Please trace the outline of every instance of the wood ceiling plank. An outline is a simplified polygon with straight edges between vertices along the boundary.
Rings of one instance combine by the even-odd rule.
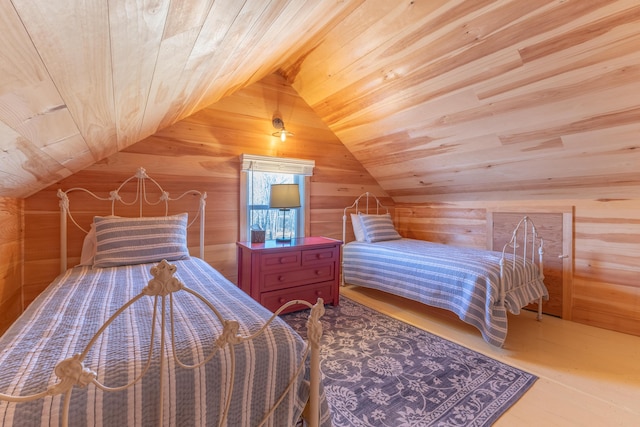
[[[545,178],[551,186],[557,183],[576,185],[581,179],[590,186],[607,176],[623,176],[627,186],[637,186],[640,182],[640,176],[637,172],[638,156],[638,144],[632,139],[640,130],[640,124],[634,123],[628,125],[564,137],[569,141],[561,145],[561,150],[532,152],[528,147],[535,144],[535,140],[502,148],[480,146],[477,151],[465,153],[452,150],[425,157],[429,152],[416,151],[413,159],[403,158],[395,160],[403,162],[403,169],[399,170],[394,167],[394,161],[382,164],[376,163],[377,156],[363,163],[378,179],[382,186],[394,189],[423,187],[424,194],[431,194],[435,187],[454,188],[463,185],[472,186],[475,180],[491,187],[493,183],[510,182],[515,186],[520,182],[544,182]],[[473,146],[476,142],[456,145],[456,148]]]
[[[488,79],[502,75],[506,72],[520,68],[522,64],[520,57],[515,50],[506,50],[497,52],[429,79],[414,82],[411,86],[390,92],[382,99],[367,105],[362,104],[358,110],[353,110],[347,115],[340,117],[338,121],[331,123],[331,128],[338,134],[353,127],[394,116],[394,120],[387,120],[388,123],[393,123],[400,129],[412,128],[416,122],[428,123],[432,120],[437,121],[450,121],[452,116],[459,112],[463,113],[470,109],[474,111],[482,109],[484,115],[491,115],[491,110],[479,101],[473,89],[474,85]],[[456,105],[444,110],[433,107],[443,97],[451,99],[458,93],[468,94],[464,104]],[[406,121],[407,117],[406,111],[417,111],[421,114],[415,114]],[[390,80],[403,77],[389,77]]]
[[[636,4],[631,6],[622,1],[611,4],[603,4],[602,8],[584,16],[577,17],[571,24],[571,29],[561,29],[558,34],[546,34],[544,40],[520,49],[521,54],[525,63],[549,56],[589,42],[595,38],[606,37],[609,32],[622,26],[631,24],[637,27],[637,22],[640,18],[640,6]]]
[[[213,0],[190,1],[189,7],[184,7],[184,3],[178,2],[171,2],[163,37],[160,46],[155,66],[155,70],[145,108],[143,121],[137,136],[139,140],[152,134],[162,127],[168,124],[162,122],[175,105],[183,100],[186,95],[182,89],[185,70],[188,60],[194,51],[196,41],[203,31],[203,24],[212,6]]]
[[[264,35],[273,27],[273,22],[287,9],[289,0],[274,0],[266,2],[248,0],[240,11],[231,32],[226,36],[220,52],[216,52],[216,66],[209,69],[206,77],[200,81],[201,85],[194,91],[199,95],[192,98],[191,102],[182,109],[180,116],[185,117],[207,105],[224,97],[247,85],[240,82],[247,82],[249,76],[253,75],[260,61],[253,53],[253,49]],[[247,58],[253,59],[251,66],[242,68],[240,64]],[[277,52],[277,46],[271,46],[269,52]]]
[[[76,134],[65,138],[54,141],[41,148],[43,152],[60,163],[65,168],[74,173],[83,170],[89,164],[93,164],[94,160],[93,154],[80,134]]]
[[[323,7],[330,6],[320,11],[315,15],[323,19],[313,19],[302,31],[306,37],[284,54],[278,71],[291,85],[297,80],[299,85],[304,85],[309,93],[314,86],[310,84],[306,85],[302,84],[297,77],[303,63],[307,68],[319,70],[334,58],[329,58],[330,54],[344,45],[338,41],[344,39],[344,44],[348,44],[351,39],[361,32],[361,29],[367,26],[359,27],[365,16],[361,16],[361,19],[352,19],[352,14],[357,14],[360,7],[366,2],[370,3],[378,0],[354,0],[346,2],[339,2],[340,8],[335,8],[331,3],[321,2]],[[338,34],[339,28],[345,28],[342,24],[347,21],[354,23],[347,26],[357,25],[358,27],[353,32],[343,31]],[[320,57],[314,62],[316,56]],[[318,54],[321,50],[324,54]],[[352,34],[349,38],[348,33]]]
[[[507,23],[512,12],[508,14],[501,10],[512,5],[507,5],[494,12],[488,6],[495,7],[489,1],[458,4],[449,1],[443,7],[426,17],[411,10],[405,11],[410,20],[401,15],[397,20],[390,23],[382,21],[369,31],[369,37],[375,39],[375,33],[385,31],[386,26],[399,27],[403,29],[396,32],[393,38],[388,38],[368,55],[361,58],[350,67],[342,72],[335,73],[325,82],[333,88],[318,86],[324,94],[323,105],[332,105],[332,98],[325,95],[335,93],[337,97],[343,88],[346,93],[370,92],[372,88],[379,87],[382,82],[397,86],[395,90],[402,90],[398,82],[405,82],[408,88],[413,85],[412,75],[423,76],[415,73],[422,68],[438,70],[433,64],[445,63],[456,57],[456,52],[477,44],[484,34],[489,34]],[[409,21],[402,27],[398,19]],[[349,80],[344,82],[343,73]],[[536,5],[531,1],[529,8]],[[519,11],[525,14],[528,9]]]
[[[577,113],[574,105],[577,101],[582,107],[580,114],[587,115],[593,114],[592,109],[611,111],[617,111],[635,104],[633,93],[639,91],[638,84],[640,77],[640,60],[640,50],[630,55],[574,71],[547,81],[543,81],[518,90],[510,97],[503,96],[501,100],[487,100],[477,104],[470,100],[466,105],[452,105],[458,110],[433,106],[432,110],[440,113],[436,116],[426,115],[422,112],[428,109],[430,104],[422,105],[420,110],[408,109],[403,113],[396,114],[392,122],[405,128],[414,127],[413,137],[428,135],[433,139],[454,133],[457,126],[465,126],[476,127],[472,132],[487,132],[487,126],[493,123],[496,132],[503,134],[507,123],[517,123],[520,128],[529,127],[532,120],[540,126],[550,126],[552,122],[568,116],[572,121]],[[603,100],[596,104],[579,102],[583,98],[589,98],[602,93]],[[412,124],[410,112],[415,111]],[[458,138],[464,138],[463,134],[456,133]],[[419,130],[424,128],[424,133]],[[420,125],[414,125],[419,121]]]
[[[350,15],[323,40],[322,47],[309,52],[303,67],[304,72],[297,74],[293,84],[296,89],[309,87],[314,90],[305,90],[305,100],[312,106],[323,102],[329,96],[342,90],[346,91],[373,70],[380,78],[392,71],[398,73],[409,70],[397,57],[430,44],[447,25],[451,24],[453,9],[458,13],[476,11],[487,5],[490,1],[486,0],[481,2],[467,2],[466,6],[453,2],[442,1],[432,2],[414,2],[404,7],[399,7],[396,3],[381,1],[372,2],[368,1]],[[387,33],[389,28],[395,29],[382,41],[378,35]],[[427,57],[420,60],[428,61]]]
[[[401,186],[394,188],[385,187],[390,196],[404,203],[427,203],[431,202],[444,203],[452,201],[465,201],[522,200],[525,196],[527,200],[551,200],[559,198],[566,200],[563,196],[569,191],[578,199],[584,198],[583,193],[587,192],[590,197],[606,200],[614,199],[636,199],[640,197],[640,188],[637,184],[640,177],[635,174],[609,174],[602,176],[576,176],[564,179],[543,179],[493,182],[489,184],[478,181],[469,184],[445,183],[441,185],[437,185],[426,182],[422,185],[410,186]],[[383,181],[378,181],[382,187],[388,184]],[[520,198],[513,197],[518,194]]]
[[[199,31],[202,27],[205,18],[209,12],[213,3],[217,0],[192,0],[187,3],[174,1],[170,3],[165,27],[164,28],[163,39],[168,39],[178,35],[195,29]],[[187,43],[186,47],[191,46]]]
[[[408,70],[401,78],[390,80],[388,84],[369,86],[369,82],[376,80],[378,76],[375,71],[368,74],[363,70],[361,79],[347,88],[327,97],[319,105],[312,105],[325,121],[330,124],[362,108],[380,101],[389,93],[411,87],[417,82],[428,80],[503,49],[513,48],[523,41],[550,30],[575,17],[597,8],[594,4],[582,2],[571,7],[562,4],[550,10],[544,7],[550,2],[542,0],[538,2],[528,2],[524,5],[517,2],[502,4],[494,9],[490,9],[468,22],[464,16],[455,16],[464,19],[459,25],[463,28],[482,28],[480,35],[461,34],[457,27],[446,33],[434,42],[414,50],[412,45],[401,59],[396,57],[397,61],[401,61],[401,68]],[[554,19],[549,19],[550,12],[554,12]],[[520,16],[519,20],[512,21],[516,16]]]
[[[173,89],[174,96],[171,104],[167,110],[158,128],[163,128],[172,124],[178,120],[185,109],[185,105],[191,103],[190,97],[200,96],[196,91],[203,85],[203,81],[210,76],[212,69],[217,70],[221,67],[224,57],[230,53],[227,46],[229,34],[236,23],[243,21],[239,15],[245,3],[234,0],[220,0],[214,2],[209,10],[190,52],[179,79]]]
[[[428,172],[423,169],[415,169],[423,172],[419,174],[403,173],[396,173],[388,178],[380,178],[379,182],[389,191],[413,191],[428,195],[441,194],[445,193],[447,188],[466,189],[466,191],[480,191],[485,192],[494,190],[498,191],[508,189],[509,185],[522,189],[533,189],[532,183],[539,185],[540,189],[568,187],[578,189],[591,186],[595,183],[602,186],[615,183],[619,186],[622,182],[629,189],[635,188],[628,194],[638,194],[638,184],[640,180],[640,174],[629,165],[625,168],[620,167],[616,173],[612,173],[604,167],[595,167],[587,171],[581,169],[577,163],[585,160],[580,158],[569,161],[566,157],[558,159],[540,159],[527,162],[531,169],[537,168],[537,172],[523,172],[522,168],[524,161],[520,160],[506,160],[496,159],[491,166],[491,174],[487,175],[488,168],[484,168],[479,164],[469,168],[458,168]],[[590,157],[590,163],[596,166],[598,161]],[[605,155],[600,158],[609,161]],[[408,164],[408,168],[414,165]]]
[[[261,21],[265,23],[264,27],[257,29],[259,36],[245,50],[246,54],[237,56],[230,67],[241,72],[227,75],[221,86],[233,88],[240,86],[246,86],[274,72],[280,65],[284,58],[304,42],[313,32],[313,27],[320,28],[336,14],[347,6],[343,4],[339,6],[330,3],[311,0],[303,1],[289,1],[281,6],[276,3],[264,13]]]
[[[42,184],[38,182],[35,176],[22,167],[22,164],[27,161],[22,151],[18,149],[18,146],[21,136],[12,129],[0,122],[0,164],[2,164],[0,171],[0,197],[6,196],[15,197],[25,197],[33,189]],[[20,193],[16,194],[15,188],[21,188]]]
[[[0,77],[0,93],[4,94],[13,90],[48,78],[48,74],[33,45],[15,10],[10,2],[0,2],[0,24],[3,29],[3,35],[0,39]]]
[[[558,76],[626,56],[637,52],[637,48],[640,44],[640,26],[637,19],[629,19],[625,24],[611,29],[605,34],[572,46],[561,52],[554,52],[533,62],[525,63],[520,69],[504,73],[500,76],[477,85],[477,92],[480,99],[489,99],[493,101],[512,96],[520,91],[528,91],[530,87],[545,81],[551,82]]]
[[[118,149],[124,148],[136,142],[139,136],[150,90],[150,86],[153,79],[168,12],[170,8],[170,0],[159,0],[151,2],[140,0],[132,2],[128,0],[114,0],[109,2],[109,29],[114,102]],[[167,77],[161,75],[154,78],[161,80]]]
[[[64,167],[31,142],[25,139],[11,128],[0,122],[0,197],[8,197],[25,198],[62,178],[69,176],[72,172]]]
[[[234,92],[250,84],[275,71],[281,59],[282,49],[287,47],[287,43],[294,43],[300,36],[300,32],[295,32],[290,23],[294,18],[301,21],[314,12],[313,8],[303,9],[305,2],[294,2],[290,0],[273,0],[269,2],[252,2],[248,1],[240,12],[238,20],[246,23],[242,26],[234,25],[239,31],[228,38],[233,44],[225,43],[228,54],[219,55],[220,62],[214,72],[202,81],[203,85],[196,91],[201,95],[182,111],[181,116],[184,117],[208,104]]]
[[[81,133],[89,145],[95,159],[103,158],[117,151],[115,124],[108,21],[108,4],[104,2],[88,2],[81,0],[69,0],[62,4],[57,2],[24,0],[13,0],[13,4],[57,89]]]
[[[309,1],[304,2],[287,0],[285,1],[272,1],[261,10],[257,8],[249,13],[242,10],[240,14],[248,13],[252,17],[259,17],[255,22],[247,21],[246,33],[237,35],[235,45],[226,45],[231,53],[223,56],[224,61],[215,65],[214,72],[202,81],[204,85],[195,91],[202,94],[200,99],[182,112],[182,116],[209,104],[274,72],[285,58],[286,53],[294,50],[313,35],[313,30],[318,30],[328,21],[354,5],[346,4],[335,5],[330,3]],[[239,56],[236,52],[243,52]]]
[[[640,78],[640,51],[635,51],[628,55],[597,63],[590,66],[576,69],[555,76],[551,79],[544,79],[513,91],[496,98],[482,102],[481,107],[448,116],[449,123],[464,122],[474,117],[478,118],[507,113],[516,109],[527,108],[534,106],[560,102],[580,97],[586,94],[593,95],[628,85],[636,86]],[[640,33],[635,40],[640,44]],[[612,104],[618,101],[613,100]]]
[[[381,144],[370,146],[365,137],[363,144],[353,144],[352,150],[365,166],[384,183],[386,178],[384,170],[377,167],[384,164],[392,170],[394,165],[402,162],[405,170],[417,171],[426,170],[430,174],[443,173],[450,167],[465,171],[465,177],[469,172],[469,167],[475,165],[486,168],[483,174],[469,177],[487,182],[493,179],[500,179],[499,170],[494,167],[506,153],[511,153],[510,158],[527,158],[527,168],[521,168],[544,174],[546,170],[533,162],[536,156],[558,157],[575,164],[576,168],[566,169],[576,174],[589,163],[585,157],[558,152],[563,149],[561,138],[577,133],[584,134],[632,123],[639,114],[633,107],[637,103],[638,77],[634,74],[635,66],[624,67],[623,60],[628,64],[638,63],[640,59],[632,56],[608,63],[605,67],[615,74],[614,63],[624,70],[620,77],[603,79],[601,74],[597,77],[583,82],[576,76],[569,76],[565,79],[572,92],[570,96],[563,96],[562,88],[549,88],[550,96],[536,96],[523,99],[502,109],[499,102],[482,108],[482,118],[474,119],[474,115],[460,108],[459,113],[446,116],[447,120],[442,122],[422,120],[423,131],[415,124],[410,136],[388,137],[379,137]],[[496,137],[507,128],[506,123],[516,123],[519,129],[529,128],[533,131],[517,135],[502,136],[503,143],[518,144],[517,150],[512,152],[480,146],[478,153],[471,150],[457,151],[461,147],[471,147],[477,144],[476,138],[482,138],[482,133]],[[634,151],[625,150],[603,157],[604,161],[591,170],[596,174],[601,174],[616,167],[619,162],[629,165],[634,160],[628,156]],[[603,154],[597,145],[581,144],[580,151],[589,153],[595,158]],[[431,162],[412,165],[411,159],[420,159],[428,156]],[[619,135],[619,140],[628,145],[633,135]],[[443,176],[444,181],[460,182],[463,177]],[[603,100],[598,103],[589,102],[599,91]],[[596,118],[597,111],[613,111],[600,118]],[[381,133],[385,134],[385,122],[378,124]],[[405,150],[398,145],[400,140],[407,141]],[[555,105],[536,103],[536,98]],[[581,73],[587,76],[595,75],[593,71]],[[414,121],[420,121],[419,114],[414,113]],[[612,81],[619,83],[619,87],[611,86]],[[379,156],[380,151],[388,153],[383,157]],[[584,115],[595,115],[583,120]],[[411,125],[407,120],[405,130]],[[424,144],[419,138],[424,134]],[[415,148],[411,149],[411,142],[415,143]],[[613,137],[606,140],[619,141]],[[445,149],[456,146],[456,150]],[[396,123],[399,115],[391,122]]]
[[[372,139],[384,138],[388,135],[395,135],[399,137],[405,131],[409,142],[417,138],[416,145],[419,146],[425,142],[424,137],[432,139],[426,130],[431,130],[434,124],[446,123],[447,117],[452,114],[477,106],[479,102],[472,89],[459,91],[437,98],[423,104],[415,103],[408,107],[403,109],[392,110],[394,103],[405,101],[401,94],[390,94],[389,102],[384,104],[384,109],[375,110],[375,106],[370,107],[374,112],[371,116],[371,121],[365,121],[366,117],[356,117],[353,122],[345,122],[338,130],[334,130],[341,139],[349,143],[349,148],[355,152],[359,151],[361,146],[366,146],[367,142]],[[416,89],[416,95],[421,97],[422,91],[427,92],[434,90],[428,83]]]
[[[77,127],[51,79],[32,42],[15,11],[9,2],[1,2],[0,7],[0,25],[4,30],[3,36],[0,40],[0,96],[0,119],[12,132],[5,129],[2,138],[8,138],[1,144],[13,147],[5,147],[3,169],[7,177],[4,184],[11,182],[23,191],[29,192],[33,185],[33,175],[28,172],[28,168],[22,173],[17,168],[20,162],[28,162],[28,158],[24,157],[25,148],[19,151],[18,146],[29,147],[29,153],[39,149],[43,152],[35,157],[47,162],[47,170],[66,169],[76,170],[94,161],[92,156],[87,157],[88,147],[80,135]],[[76,142],[63,154],[50,149],[59,142],[72,139]],[[6,156],[17,156],[11,160]]]

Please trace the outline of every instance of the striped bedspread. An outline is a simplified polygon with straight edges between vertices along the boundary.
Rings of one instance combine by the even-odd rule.
[[[507,268],[505,302],[501,304],[499,289],[501,252],[463,248],[423,241],[406,238],[375,243],[351,242],[345,245],[343,252],[343,271],[345,283],[374,288],[454,312],[464,321],[478,328],[486,342],[501,347],[507,335],[507,310],[518,315],[520,308],[541,297],[548,298],[547,290],[539,276],[538,266],[530,262],[518,262],[514,274]]]
[[[25,395],[39,392],[57,381],[53,369],[57,362],[82,351],[95,332],[123,304],[141,291],[151,277],[149,271],[153,263],[109,268],[76,267],[59,276],[0,339],[0,392],[13,395]],[[299,365],[306,345],[281,319],[276,319],[265,334],[250,342],[236,345],[235,383],[227,426],[256,426],[279,396]],[[176,365],[176,360],[167,347],[167,366],[165,370],[164,425],[181,426],[217,426],[221,411],[223,387],[230,379],[231,362],[229,349],[221,351],[200,369],[185,369]],[[114,325],[108,328],[85,359],[85,367],[97,372],[98,379],[106,385],[115,387],[127,384],[144,368],[149,343],[153,298],[145,297],[123,312]],[[118,392],[103,392],[92,384],[84,388],[75,387],[71,399],[70,426],[115,426],[158,425],[159,363],[154,362],[145,377],[132,388]],[[240,321],[240,334],[247,335],[258,330],[272,314],[198,258],[171,262],[178,268],[175,276],[188,287],[200,293],[218,309],[225,318]],[[178,360],[193,365],[210,354],[222,329],[216,317],[195,297],[182,291],[174,294],[175,311],[174,318]],[[0,426],[59,425],[62,397],[56,396],[20,404],[0,402]],[[301,377],[265,426],[294,426],[303,409],[308,393],[308,382]],[[322,426],[331,424],[328,406],[321,389]],[[157,335],[154,361],[158,359],[159,339]]]

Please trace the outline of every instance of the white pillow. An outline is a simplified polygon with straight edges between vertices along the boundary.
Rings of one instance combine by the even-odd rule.
[[[93,265],[97,247],[95,227],[95,223],[92,223],[89,231],[84,239],[81,255],[80,266],[89,266]]]
[[[389,213],[381,215],[371,215],[361,214],[360,217],[366,241],[372,243],[382,241],[402,239],[395,229]]]
[[[352,226],[356,241],[360,242],[364,242],[366,240],[365,237],[361,222],[360,215],[354,214],[352,212],[351,216]]]
[[[94,263],[94,267],[110,267],[122,265],[139,264],[155,262],[185,259],[189,257],[186,232],[188,214],[182,214],[164,217],[144,217],[134,218],[112,217],[94,217],[97,245]]]

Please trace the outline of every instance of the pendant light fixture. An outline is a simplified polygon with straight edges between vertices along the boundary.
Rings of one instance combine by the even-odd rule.
[[[286,137],[290,137],[295,135],[293,133],[286,130],[284,123],[282,119],[278,117],[274,117],[272,120],[273,128],[278,129],[276,132],[272,133],[272,135],[280,138],[282,142],[286,141]]]

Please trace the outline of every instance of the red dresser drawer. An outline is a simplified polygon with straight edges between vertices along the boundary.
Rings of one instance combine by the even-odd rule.
[[[304,300],[312,304],[316,303],[318,298],[323,298],[325,303],[333,301],[332,290],[333,282],[328,283],[303,286],[297,287],[292,290],[284,290],[268,292],[261,294],[261,298],[260,303],[270,311],[274,312],[285,303],[291,300],[298,299]],[[295,304],[282,313],[308,308],[305,306]]]
[[[304,269],[292,270],[286,270],[265,274],[262,277],[261,289],[265,291],[286,288],[298,285],[328,281],[334,279],[334,263],[330,263]]]
[[[288,245],[271,240],[259,243],[245,242],[237,242],[238,252],[238,286],[254,299],[273,311],[278,309],[285,302],[297,299],[303,299],[315,304],[318,297],[322,297],[327,304],[339,305],[340,263],[341,241],[317,236],[294,238]],[[306,307],[297,303],[290,311],[300,310]]]
[[[268,254],[262,254],[260,257],[260,267],[262,271],[270,271],[282,269],[290,269],[301,265],[301,251],[288,251],[286,252]]]
[[[334,247],[328,247],[330,248],[311,249],[302,251],[302,265],[306,266],[309,265],[313,265],[319,263],[323,263],[335,260],[336,258],[335,254],[336,252]]]

